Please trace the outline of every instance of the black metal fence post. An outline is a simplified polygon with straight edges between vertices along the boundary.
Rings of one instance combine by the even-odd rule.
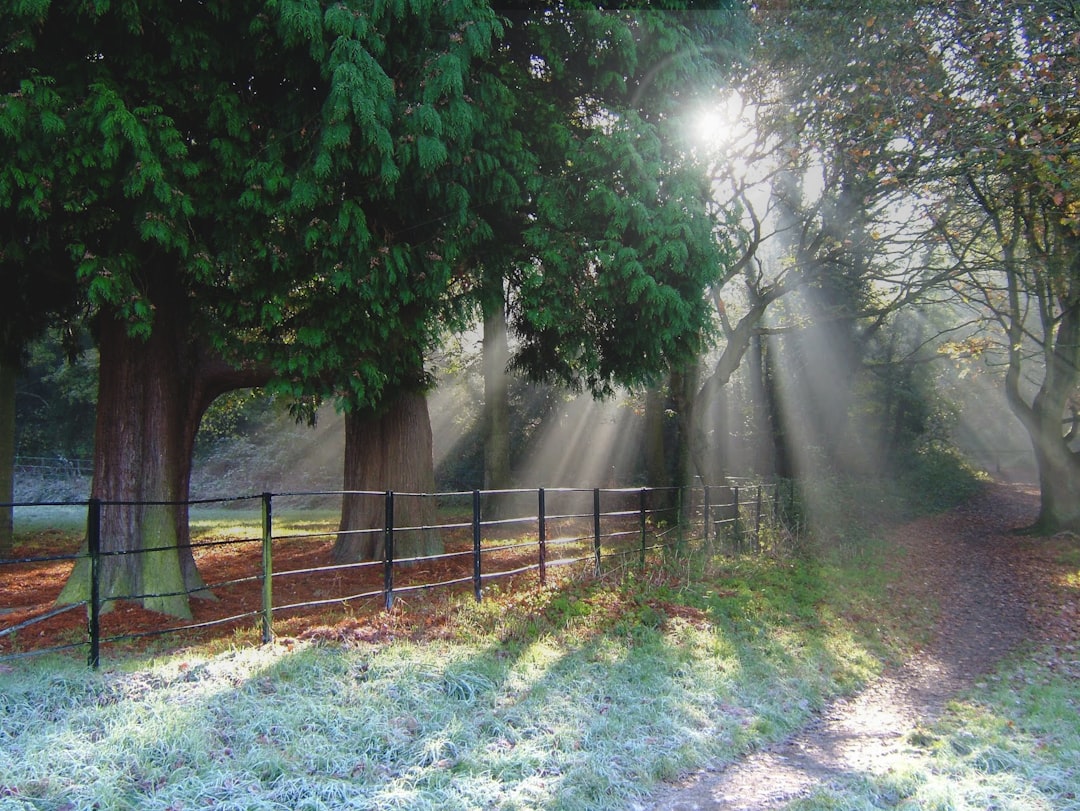
[[[711,515],[710,496],[710,487],[705,483],[703,497],[704,501],[703,506],[703,527],[704,543],[707,547],[710,539],[709,532],[710,517]]]
[[[676,520],[676,548],[678,553],[681,554],[684,546],[684,529],[683,524],[685,487],[679,486],[676,492],[676,501],[677,505]]]
[[[756,496],[756,514],[755,537],[755,552],[761,552],[761,533],[762,521],[763,499],[762,492],[763,488],[763,484],[758,484]]]
[[[394,491],[386,491],[385,496],[384,554],[384,609],[390,611],[393,606],[393,574],[394,552]]]
[[[88,613],[88,624],[89,646],[88,665],[95,670],[99,668],[100,662],[100,556],[101,534],[101,500],[93,497],[88,503],[87,530],[87,548],[90,565],[90,575]]]
[[[601,514],[600,510],[601,504],[600,488],[594,488],[593,495],[593,521],[595,572],[596,577],[601,577]]]
[[[740,489],[737,485],[732,488],[733,506],[733,543],[736,552],[741,553],[743,550],[743,534],[740,517],[741,510],[740,503]]]
[[[474,595],[477,602],[482,601],[481,538],[481,496],[479,490],[473,490],[472,528],[473,536],[473,575]]]
[[[272,620],[273,607],[272,588],[272,494],[266,491],[262,495],[262,643],[267,644],[273,639]]]
[[[639,492],[639,518],[640,540],[640,550],[639,559],[640,567],[644,570],[646,559],[646,499],[646,488],[642,488]]]
[[[545,492],[544,488],[538,488],[538,531],[539,553],[539,574],[541,587],[546,585],[546,531],[545,500]]]

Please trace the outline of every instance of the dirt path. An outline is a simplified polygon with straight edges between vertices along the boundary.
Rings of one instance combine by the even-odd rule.
[[[840,776],[856,774],[882,774],[904,755],[909,733],[921,724],[931,723],[941,714],[947,699],[996,666],[1003,656],[1031,637],[1030,596],[1036,587],[1026,580],[1031,571],[1020,563],[1017,536],[1010,531],[1031,523],[1038,509],[1037,495],[1030,487],[994,484],[976,499],[951,512],[906,524],[890,533],[890,540],[908,549],[904,575],[898,587],[898,599],[930,600],[942,608],[938,629],[928,648],[898,669],[884,675],[854,697],[833,703],[816,721],[786,741],[753,754],[720,771],[704,770],[681,786],[671,788],[654,797],[648,811],[735,811],[777,808]]]

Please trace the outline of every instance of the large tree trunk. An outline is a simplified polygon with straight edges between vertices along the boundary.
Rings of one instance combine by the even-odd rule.
[[[17,367],[0,357],[0,558],[11,557],[13,549],[13,508],[9,505],[14,499],[15,423],[15,402]]]
[[[99,316],[97,328],[100,357],[92,497],[102,501],[100,549],[104,554],[100,567],[100,595],[107,609],[116,599],[132,599],[148,609],[186,618],[191,617],[189,595],[212,598],[197,570],[190,543],[188,505],[192,451],[202,414],[215,398],[226,391],[265,384],[270,374],[264,369],[235,369],[215,356],[204,353],[192,335],[187,306],[180,292],[156,297],[152,332],[146,340],[129,336],[126,324],[105,312]],[[84,559],[75,567],[58,600],[62,604],[89,599],[89,563]]]
[[[1047,534],[1063,530],[1080,531],[1080,453],[1071,448],[1077,436],[1077,423],[1073,400],[1080,386],[1080,239],[1066,236],[1069,260],[1053,287],[1049,284],[1040,291],[1039,314],[1044,337],[1042,377],[1038,389],[1029,402],[1022,389],[1022,380],[1032,363],[1025,359],[1022,348],[1026,327],[1024,319],[1028,308],[1022,289],[1023,269],[1011,243],[1003,245],[1008,297],[1009,364],[1005,384],[1007,402],[1026,430],[1032,442],[1040,483],[1040,512],[1032,531]],[[1057,305],[1055,319],[1050,296],[1052,289]]]
[[[1044,437],[1033,441],[1040,484],[1040,513],[1032,530],[1048,534],[1064,530],[1080,532],[1080,456],[1068,448],[1060,438],[1061,420],[1052,420]],[[1056,432],[1057,439],[1051,435]]]
[[[345,420],[344,490],[355,492],[344,497],[338,534],[333,551],[334,561],[341,563],[381,559],[384,553],[385,499],[371,494],[394,490],[394,527],[410,528],[394,531],[395,559],[441,554],[443,546],[435,525],[437,521],[436,503],[432,495],[435,490],[432,434],[426,397],[422,392],[406,391],[396,395],[387,409],[376,412],[365,410],[348,413]]]
[[[765,360],[766,342],[762,335],[755,333],[751,338],[748,354],[750,383],[751,435],[750,441],[751,467],[759,476],[768,477],[775,475],[776,464],[773,448],[773,428],[771,422],[771,409],[768,400],[768,386],[766,380],[767,369]]]
[[[666,487],[670,485],[671,469],[665,443],[665,424],[669,398],[661,387],[651,387],[645,391],[645,406],[643,432],[643,446],[647,483],[653,487]]]
[[[117,599],[134,599],[149,609],[183,617],[191,617],[188,594],[205,590],[195,566],[187,530],[188,477],[191,451],[201,412],[192,398],[197,389],[197,364],[181,313],[166,305],[157,308],[151,336],[145,341],[129,336],[124,323],[102,314],[98,326],[100,365],[92,498],[102,500],[100,551],[107,553],[101,560],[100,594],[106,605]],[[77,566],[59,598],[62,604],[88,598],[88,566]]]
[[[1024,426],[1031,440],[1037,465],[1040,484],[1040,513],[1032,530],[1041,533],[1051,533],[1063,530],[1080,531],[1080,454],[1070,448],[1070,441],[1074,439],[1075,427],[1073,420],[1069,419],[1070,429],[1065,431],[1066,413],[1071,415],[1070,398],[1076,390],[1080,375],[1077,365],[1080,358],[1080,307],[1080,301],[1061,317],[1054,348],[1049,354],[1040,389],[1029,404],[1020,390],[1021,369],[1019,351],[1013,350],[1006,382],[1007,402]]]
[[[658,512],[664,520],[677,519],[674,510],[678,502],[678,488],[681,484],[674,464],[679,445],[678,437],[670,438],[667,424],[671,399],[663,387],[656,386],[645,391],[645,400],[643,450],[647,485],[658,489],[651,494],[649,508]]]
[[[779,353],[779,338],[770,336],[766,343],[764,359],[765,368],[764,372],[765,394],[769,413],[768,420],[771,432],[771,457],[773,461],[773,475],[782,478],[794,478],[794,472],[791,457],[791,451],[786,424],[787,420],[781,409],[781,398],[778,391],[779,370],[777,357]]]
[[[673,409],[676,421],[675,445],[673,457],[674,483],[680,488],[690,488],[693,484],[693,473],[694,465],[693,452],[695,439],[694,428],[696,421],[696,397],[699,379],[699,371],[696,362],[681,370],[672,371],[669,381]],[[688,497],[682,500],[682,514],[679,519],[685,523],[690,521],[692,513],[692,498]]]

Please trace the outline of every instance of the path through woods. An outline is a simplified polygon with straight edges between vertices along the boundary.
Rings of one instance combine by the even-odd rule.
[[[944,514],[923,518],[888,531],[888,541],[905,549],[903,575],[895,590],[896,598],[941,606],[937,630],[928,647],[902,666],[882,676],[855,696],[834,702],[810,725],[787,740],[757,752],[722,769],[702,771],[680,785],[660,792],[646,808],[650,811],[742,811],[778,808],[833,780],[886,773],[911,753],[910,733],[937,720],[950,697],[975,684],[978,677],[993,670],[1005,656],[1027,641],[1068,637],[1075,629],[1075,606],[1055,605],[1048,579],[1052,570],[1040,548],[1041,539],[1022,537],[1013,531],[1033,523],[1038,507],[1038,494],[1029,486],[994,483],[972,501]]]

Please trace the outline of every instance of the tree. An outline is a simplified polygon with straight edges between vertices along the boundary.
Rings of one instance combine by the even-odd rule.
[[[454,245],[443,246],[463,262],[440,318],[452,328],[459,301],[469,301],[484,319],[489,430],[485,447],[493,471],[503,483],[507,474],[499,417],[504,412],[505,394],[496,381],[508,366],[531,378],[607,395],[617,383],[643,383],[696,353],[709,316],[700,292],[722,269],[705,179],[673,135],[679,106],[691,103],[694,89],[710,87],[730,56],[709,52],[708,44],[723,29],[708,30],[705,17],[654,11],[610,12],[583,3],[507,12],[506,35],[468,82],[468,93],[484,111],[484,122],[453,178],[472,194],[471,213]],[[341,560],[356,557],[350,541],[381,525],[378,509],[351,505],[344,515],[335,552]],[[503,355],[504,320],[515,338],[511,354]],[[402,473],[383,472],[392,481],[408,481]],[[413,457],[416,468],[431,462]],[[707,19],[730,19],[725,12]]]
[[[751,388],[773,408],[786,396],[789,409],[775,412],[755,420],[801,451],[815,445],[832,466],[866,471],[874,450],[866,424],[858,418],[867,360],[891,314],[912,303],[948,276],[952,268],[931,268],[918,252],[932,228],[909,212],[916,207],[921,158],[902,137],[898,121],[916,107],[905,95],[912,59],[920,55],[918,38],[910,28],[912,8],[896,3],[782,3],[755,6],[758,34],[753,54],[733,84],[747,124],[733,124],[716,162],[718,182],[741,208],[748,235],[738,273],[716,290],[721,339],[718,355],[695,400],[695,447],[700,448],[698,466],[709,481],[721,482],[727,470],[724,450],[706,439],[729,433],[710,416],[727,412],[717,403],[747,353],[762,337],[761,361],[753,364]],[[793,458],[790,447],[777,447],[772,455],[781,461]]]
[[[934,156],[944,191],[932,213],[947,254],[965,273],[956,290],[979,305],[1001,331],[1000,347],[1007,363],[1005,387],[1008,403],[1030,437],[1039,471],[1041,502],[1035,530],[1042,532],[1080,528],[1080,452],[1075,444],[1080,432],[1080,294],[1080,154],[1076,135],[1080,117],[1075,90],[1080,74],[1080,14],[1074,4],[1018,0],[992,6],[936,4],[925,19],[925,62],[937,68],[921,86],[922,119],[935,122],[915,129],[911,138]]]
[[[1076,259],[1077,225],[1076,90],[1080,37],[1076,4],[1043,0],[1014,0],[994,5],[928,1],[915,4],[838,4],[819,14],[810,4],[762,4],[783,39],[798,46],[807,19],[816,20],[816,30],[843,46],[832,50],[839,58],[804,74],[809,80],[798,101],[826,131],[860,175],[909,193],[912,224],[901,233],[908,247],[892,250],[892,263],[916,280],[908,287],[914,295],[949,282],[958,301],[977,302],[985,318],[1000,328],[998,345],[1007,365],[1005,385],[1008,402],[1030,436],[1039,468],[1042,497],[1037,529],[1075,527],[1080,519],[1080,473],[1076,445],[1078,267]],[[872,304],[862,335],[880,330],[891,308]],[[983,335],[964,351],[988,351]],[[789,48],[797,65],[804,48]],[[829,51],[814,47],[815,56]]]
[[[233,388],[269,383],[292,395],[304,395],[304,381],[352,369],[349,386],[356,400],[372,402],[401,371],[381,355],[381,340],[413,322],[402,318],[411,281],[393,242],[403,229],[384,232],[367,216],[397,194],[411,164],[444,161],[445,148],[433,134],[443,125],[433,103],[461,99],[462,77],[492,31],[493,19],[483,8],[435,3],[386,6],[228,3],[66,6],[39,1],[3,11],[5,88],[0,133],[15,160],[5,166],[1,201],[7,218],[31,217],[39,227],[21,237],[6,232],[5,255],[17,248],[24,277],[48,257],[77,285],[92,316],[101,362],[93,496],[110,503],[103,515],[103,549],[139,553],[105,558],[103,595],[133,595],[148,607],[187,616],[187,595],[202,588],[188,543],[186,501],[192,443],[201,414],[216,395]],[[366,311],[376,318],[350,321],[350,355],[334,354],[331,337],[340,322],[315,330],[304,314],[328,296],[353,297],[353,313]],[[84,570],[77,569],[61,599],[76,600],[85,594]],[[406,80],[398,83],[396,59],[412,45]],[[32,148],[18,149],[25,133]]]
[[[9,505],[14,499],[14,480],[13,476],[15,452],[14,448],[15,434],[15,365],[0,358],[0,558],[10,557],[13,549],[13,508]]]

